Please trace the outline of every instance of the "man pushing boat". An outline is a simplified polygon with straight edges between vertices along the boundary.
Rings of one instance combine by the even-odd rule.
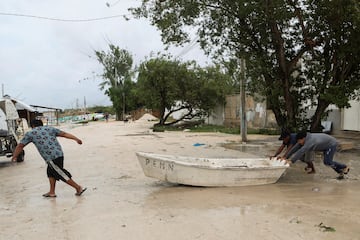
[[[337,162],[333,160],[335,153],[338,147],[338,141],[333,137],[327,134],[321,133],[313,133],[301,132],[296,135],[297,142],[287,155],[291,157],[285,160],[289,163],[294,163],[298,160],[302,158],[305,154],[311,151],[318,151],[323,152],[324,156],[323,163],[327,166],[331,167],[333,170],[339,174],[338,179],[341,179],[345,176],[343,175],[348,173],[350,169],[347,165]]]

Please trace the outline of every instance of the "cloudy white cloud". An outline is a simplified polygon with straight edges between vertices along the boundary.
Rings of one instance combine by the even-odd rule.
[[[153,52],[164,51],[164,47],[161,41],[159,32],[144,19],[127,21],[121,17],[104,20],[80,22],[64,21],[58,21],[18,16],[12,16],[1,14],[0,19],[0,42],[1,46],[0,59],[0,82],[4,87],[4,93],[30,104],[50,107],[65,108],[74,108],[78,105],[82,107],[85,97],[87,106],[102,105],[110,105],[111,103],[98,86],[102,80],[95,75],[102,72],[101,66],[97,61],[94,55],[94,50],[107,50],[110,42],[130,52],[133,56],[135,64],[138,64]],[[139,1],[131,0],[109,1],[111,7],[106,6],[107,1],[97,0],[75,0],[50,1],[36,0],[31,1],[25,0],[1,1],[0,6],[0,13],[22,14],[67,20],[91,19],[119,15],[128,14],[127,7],[139,5]],[[184,56],[185,60],[195,59],[201,62],[207,61],[200,50],[195,48]],[[176,56],[182,50],[173,48],[171,52]]]

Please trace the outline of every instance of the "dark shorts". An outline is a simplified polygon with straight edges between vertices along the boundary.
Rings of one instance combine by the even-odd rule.
[[[58,181],[59,180],[61,180],[65,182],[71,179],[72,175],[67,170],[63,168],[64,157],[61,157],[57,158],[48,162],[47,172],[47,176],[50,178],[54,178]]]

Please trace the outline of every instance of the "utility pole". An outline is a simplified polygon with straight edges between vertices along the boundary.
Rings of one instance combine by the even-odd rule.
[[[123,87],[122,91],[123,90],[122,94],[123,100],[123,121],[127,120],[125,118],[125,80],[124,82]]]
[[[241,139],[243,143],[247,142],[247,125],[245,103],[246,99],[245,92],[246,79],[245,68],[245,59],[241,59],[241,67],[240,86],[240,127]]]
[[[84,111],[85,115],[87,111],[86,99],[85,95],[84,97]]]
[[[114,68],[115,80],[115,86],[117,89],[118,85],[119,82],[122,88],[122,106],[123,104],[122,109],[122,119],[124,122],[125,118],[125,80],[123,81],[120,80],[120,76],[118,74],[116,67]]]

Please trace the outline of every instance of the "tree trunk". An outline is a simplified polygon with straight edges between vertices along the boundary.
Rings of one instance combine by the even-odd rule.
[[[165,113],[165,107],[161,107],[160,110],[160,118],[159,125],[161,125],[161,126],[165,124],[165,120],[167,119],[164,118],[165,116],[164,117]]]
[[[310,132],[322,132],[321,121],[323,116],[326,109],[329,105],[329,102],[319,99],[318,102],[318,104],[315,112],[312,118],[310,129]]]
[[[289,81],[292,70],[290,66],[293,66],[293,63],[289,62],[288,61],[285,54],[285,43],[282,34],[281,30],[279,28],[275,19],[271,19],[270,27],[271,25],[272,37],[275,50],[276,49],[278,65],[278,76],[280,79],[276,79],[273,81],[279,81],[282,87],[283,91],[283,95],[285,102],[286,117],[286,124],[290,127],[296,127],[296,115],[294,109],[294,101],[291,95],[290,90],[291,85]],[[282,127],[285,125],[280,125],[278,126]],[[279,117],[278,119],[284,120]]]

